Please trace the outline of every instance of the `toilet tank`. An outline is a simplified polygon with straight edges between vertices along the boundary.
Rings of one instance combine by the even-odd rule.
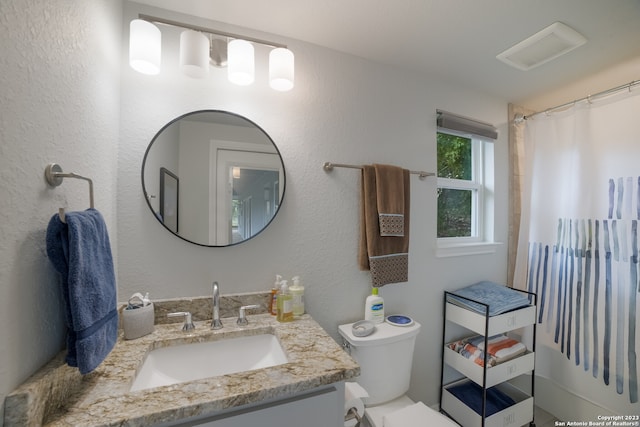
[[[410,383],[413,355],[416,337],[420,328],[420,324],[416,322],[409,326],[396,326],[384,322],[376,325],[376,329],[371,335],[364,337],[355,337],[352,332],[352,324],[339,325],[339,333],[348,344],[350,349],[350,353],[360,366],[362,374],[356,380],[368,393],[371,397],[364,399],[365,405],[369,406],[384,403],[404,395],[408,390]]]

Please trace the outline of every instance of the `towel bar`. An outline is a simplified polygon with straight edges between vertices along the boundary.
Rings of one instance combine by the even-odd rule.
[[[328,172],[332,171],[334,167],[359,169],[362,169],[362,166],[356,165],[347,164],[343,164],[328,162],[323,163],[323,169]],[[410,171],[411,174],[419,175],[420,180],[430,176],[435,176],[435,173],[422,171]]]
[[[62,184],[64,178],[72,178],[81,179],[87,181],[89,185],[90,208],[94,208],[94,202],[93,183],[91,179],[74,173],[64,173],[59,164],[51,163],[45,167],[45,177],[49,185],[56,187]],[[65,219],[64,208],[60,208],[59,211],[60,218],[64,223]]]

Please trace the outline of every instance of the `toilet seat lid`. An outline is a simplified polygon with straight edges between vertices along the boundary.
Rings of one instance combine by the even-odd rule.
[[[458,427],[458,424],[447,417],[428,407],[423,402],[419,402],[383,416],[383,427],[404,427],[408,426],[419,427]]]
[[[370,346],[376,346],[385,345],[394,342],[400,341],[417,335],[421,327],[419,323],[414,321],[412,325],[403,327],[398,327],[386,322],[376,324],[374,332],[366,336],[360,337],[353,335],[353,323],[338,326],[340,335],[352,345],[363,347]]]

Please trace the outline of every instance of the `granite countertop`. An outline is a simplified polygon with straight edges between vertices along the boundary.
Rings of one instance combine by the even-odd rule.
[[[156,324],[154,333],[134,340],[124,340],[122,331],[112,352],[96,370],[84,376],[64,364],[64,353],[58,356],[8,396],[5,405],[5,426],[21,425],[70,426],[144,426],[202,415],[270,399],[282,398],[359,376],[359,365],[307,314],[291,322],[281,324],[270,314],[248,315],[249,326],[237,327],[235,317],[223,319],[224,329],[210,330],[210,321],[195,321],[195,331],[181,332],[181,324]],[[149,350],[162,346],[215,340],[264,333],[275,334],[289,359],[287,364],[132,392],[128,391],[137,372]]]

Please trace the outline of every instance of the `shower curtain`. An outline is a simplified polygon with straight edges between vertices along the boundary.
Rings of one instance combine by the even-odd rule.
[[[536,374],[547,378],[566,390],[618,414],[635,414],[639,412],[637,355],[639,351],[638,318],[640,299],[638,260],[640,208],[640,90],[634,88],[599,99],[577,103],[564,111],[536,115],[524,122],[524,175],[520,230],[513,283],[514,287],[538,293]]]

